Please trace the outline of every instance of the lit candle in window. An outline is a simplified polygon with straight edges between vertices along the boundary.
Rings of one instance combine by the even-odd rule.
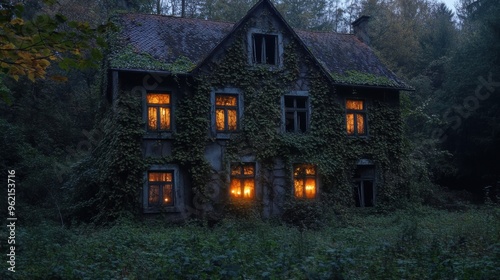
[[[306,197],[309,198],[313,198],[315,194],[315,186],[311,185],[306,185],[305,189],[306,193]]]
[[[245,187],[244,192],[244,197],[251,197],[251,189],[249,187]]]
[[[170,200],[167,198],[165,198],[165,202],[168,202]]]

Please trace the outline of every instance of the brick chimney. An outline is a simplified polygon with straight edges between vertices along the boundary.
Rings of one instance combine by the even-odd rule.
[[[353,22],[351,24],[353,28],[353,32],[356,37],[363,42],[368,45],[370,44],[370,40],[367,32],[368,24],[370,17],[370,16],[363,15]]]

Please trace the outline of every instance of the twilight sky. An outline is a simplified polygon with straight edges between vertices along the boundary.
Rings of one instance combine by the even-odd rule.
[[[459,1],[457,0],[439,0],[436,2],[443,2],[451,9],[455,12],[455,2]]]

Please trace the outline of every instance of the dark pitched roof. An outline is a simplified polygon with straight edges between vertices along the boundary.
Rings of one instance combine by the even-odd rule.
[[[316,59],[332,77],[334,81],[340,84],[370,85],[377,86],[384,86],[405,89],[411,88],[403,82],[392,72],[388,69],[368,46],[362,42],[354,34],[343,34],[331,32],[319,32],[295,30],[297,34]]]
[[[222,40],[230,34],[235,24],[230,23],[156,15],[134,14],[121,14],[116,17],[115,21],[121,30],[115,39],[117,43],[110,57],[110,68],[130,69],[161,70],[173,72],[190,72],[210,54]],[[325,72],[329,74],[334,83],[339,84],[363,86],[377,86],[401,89],[411,89],[406,84],[395,76],[378,58],[370,48],[359,40],[354,35],[329,32],[317,32],[293,30],[297,34],[299,39],[319,63]]]
[[[119,14],[113,19],[120,29],[118,33],[111,51],[110,62],[112,68],[155,70],[170,70],[171,66],[176,64],[180,59],[184,62],[190,62],[192,68],[204,59],[217,44],[231,31],[233,23],[219,22],[196,19],[182,18],[169,16],[142,14]],[[188,66],[187,71],[191,70]]]

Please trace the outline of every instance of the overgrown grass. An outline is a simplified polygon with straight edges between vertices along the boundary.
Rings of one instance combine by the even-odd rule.
[[[361,211],[341,217],[331,217],[323,227],[317,230],[301,230],[273,222],[264,222],[257,220],[225,220],[213,228],[204,227],[196,223],[190,223],[180,226],[167,226],[158,222],[146,222],[139,224],[124,221],[110,228],[95,228],[84,226],[67,229],[48,224],[18,229],[16,239],[16,274],[10,273],[4,268],[0,274],[1,279],[39,279],[496,279],[500,273],[500,209],[493,207],[469,210],[464,212],[450,212],[419,207],[411,210],[403,210],[384,215]]]

